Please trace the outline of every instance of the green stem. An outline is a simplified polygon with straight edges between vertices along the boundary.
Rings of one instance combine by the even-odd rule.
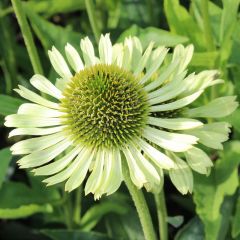
[[[130,193],[136,207],[140,220],[143,229],[144,235],[146,240],[156,240],[156,236],[154,230],[152,221],[147,204],[143,194],[142,191],[137,188],[132,182],[129,171],[126,161],[125,159],[123,162],[123,172],[125,183]]]
[[[72,217],[71,200],[71,195],[63,190],[64,191],[63,193],[63,197],[67,199],[66,200],[63,205],[63,207],[65,218],[65,222],[68,230],[71,230],[73,227]]]
[[[97,19],[95,15],[94,6],[93,1],[91,0],[85,0],[85,3],[87,12],[91,26],[91,27],[93,31],[96,42],[98,43],[100,36],[100,34],[97,23]]]
[[[34,73],[38,73],[42,74],[43,72],[39,57],[34,43],[32,34],[26,17],[22,4],[20,0],[11,0],[21,31],[24,39],[31,62],[34,72]]]
[[[215,49],[214,41],[212,33],[212,31],[210,23],[208,7],[208,0],[202,0],[201,2],[201,6],[203,19],[204,29],[204,33],[206,40],[206,44],[208,51],[214,51]]]
[[[159,231],[160,239],[163,240],[168,240],[168,233],[167,216],[167,211],[166,206],[164,193],[163,188],[162,190],[159,194],[155,194],[154,197],[155,197],[155,201],[157,208],[157,212],[159,224]]]
[[[76,224],[80,224],[81,214],[81,210],[82,194],[82,186],[80,186],[75,192],[75,201],[74,216],[74,220]]]

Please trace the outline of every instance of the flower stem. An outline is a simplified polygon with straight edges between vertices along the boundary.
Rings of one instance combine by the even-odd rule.
[[[30,59],[34,72],[34,73],[38,73],[42,74],[43,72],[39,57],[37,51],[36,47],[35,47],[32,34],[26,17],[22,4],[20,0],[11,0],[21,31],[24,39]]]
[[[74,220],[76,224],[80,224],[81,215],[81,211],[82,197],[82,186],[80,186],[80,187],[76,189],[75,194],[75,203],[74,216]]]
[[[159,224],[159,231],[160,239],[163,240],[168,240],[168,233],[167,216],[167,211],[166,206],[164,193],[163,188],[162,190],[159,194],[155,194],[154,197],[155,197],[155,201],[157,208],[157,212]]]
[[[91,0],[85,0],[85,3],[87,12],[89,19],[94,35],[96,42],[98,43],[100,36],[100,34],[97,23],[97,19],[95,15],[94,6],[93,1]]]
[[[152,221],[147,204],[143,194],[142,191],[137,188],[132,182],[127,164],[125,159],[125,161],[123,161],[123,172],[125,183],[130,193],[136,207],[140,220],[143,229],[144,235],[146,240],[156,240],[156,236],[154,230]]]
[[[210,23],[208,7],[208,0],[202,0],[201,2],[201,6],[203,19],[204,29],[204,33],[206,40],[206,46],[209,52],[210,51],[214,51],[215,49],[215,47],[212,32]]]

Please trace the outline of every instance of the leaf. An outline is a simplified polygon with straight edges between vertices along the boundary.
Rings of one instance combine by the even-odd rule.
[[[177,228],[181,226],[183,224],[184,220],[184,216],[178,215],[180,216],[174,216],[172,217],[168,216],[167,218],[167,222],[173,226],[173,227]]]
[[[1,150],[0,151],[0,189],[1,187],[3,182],[6,175],[9,164],[12,158],[11,153],[9,149],[10,148],[6,148]]]
[[[192,59],[190,63],[190,66],[196,67],[200,67],[215,68],[217,62],[219,58],[219,52],[215,51],[213,52],[195,52]]]
[[[220,210],[221,206],[226,195],[232,195],[235,191],[238,185],[238,174],[237,167],[240,161],[240,141],[234,141],[229,144],[227,149],[222,153],[220,158],[217,162],[210,176],[208,177],[199,174],[195,174],[194,179],[195,182],[194,187],[194,201],[196,205],[196,210],[203,223],[205,228],[206,240],[217,239],[219,230],[221,225],[221,221]]]
[[[42,233],[54,240],[64,240],[68,239],[75,240],[108,240],[113,239],[103,234],[92,232],[85,232],[77,230],[60,230],[48,229],[44,229],[46,230],[41,230],[41,234]]]
[[[174,34],[162,29],[153,27],[141,28],[136,25],[132,25],[131,27],[122,33],[118,39],[119,42],[124,40],[125,37],[131,36],[135,36],[139,37],[142,43],[144,48],[146,48],[151,41],[155,41],[156,45],[160,45],[169,46],[169,47],[174,46],[178,44],[188,42],[188,38],[175,34]]]
[[[236,208],[235,214],[233,218],[232,225],[232,229],[231,233],[233,238],[235,238],[240,235],[240,197],[238,197]]]
[[[28,17],[35,32],[42,44],[45,49],[45,51],[49,50],[53,45],[57,48],[63,52],[64,47],[67,43],[68,42],[75,46],[77,48],[79,48],[80,40],[83,36],[79,33],[73,31],[66,27],[66,28],[61,27],[53,24],[44,19],[33,12],[30,7],[25,7],[25,10]]]
[[[43,194],[36,189],[28,187],[22,183],[18,182],[4,182],[0,191],[0,218],[6,218],[4,219],[13,218],[20,218],[29,216],[37,212],[48,212],[48,213],[53,211],[52,207],[50,203],[53,203],[59,199],[59,197],[55,195],[51,194]]]
[[[66,13],[74,11],[79,10],[85,9],[85,5],[84,0],[77,0],[79,1],[71,0],[67,0],[69,1],[63,0],[57,0],[59,1],[53,0],[47,0],[35,1],[31,0],[27,2],[23,2],[29,9],[33,9],[31,10],[38,13],[43,13],[44,15],[49,17],[50,16],[57,13]]]
[[[204,230],[203,225],[199,218],[195,217],[189,221],[184,227],[179,230],[174,240],[204,240]]]
[[[195,45],[197,50],[201,50],[205,49],[205,39],[202,31],[198,25],[196,23],[193,18],[188,12],[185,8],[180,5],[179,0],[165,0],[164,3],[164,9],[167,19],[168,24],[172,33],[177,34],[188,37],[193,44]]]
[[[24,101],[20,99],[6,95],[0,94],[0,114],[4,116],[8,116],[7,115],[16,113],[20,105],[24,103]]]
[[[100,220],[103,216],[109,213],[116,213],[121,215],[126,213],[127,209],[122,206],[121,204],[114,202],[103,202],[99,204],[94,206],[87,210],[87,211],[84,215],[81,220],[81,228],[82,230],[86,230],[88,231],[94,228],[95,226]]]

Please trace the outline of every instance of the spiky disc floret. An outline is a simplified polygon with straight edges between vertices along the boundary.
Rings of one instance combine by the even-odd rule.
[[[70,82],[64,93],[64,97],[61,105],[63,109],[67,114],[64,120],[67,124],[72,132],[75,140],[88,145],[107,148],[118,147],[123,145],[135,136],[137,136],[141,133],[142,129],[146,122],[146,118],[148,113],[148,106],[145,93],[139,84],[137,79],[133,74],[114,65],[99,64],[94,66],[86,68],[75,75]]]

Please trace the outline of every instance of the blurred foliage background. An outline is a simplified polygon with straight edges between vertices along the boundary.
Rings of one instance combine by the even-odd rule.
[[[189,72],[207,69],[219,69],[221,77],[225,80],[225,85],[214,87],[213,91],[206,92],[203,101],[208,101],[217,96],[226,95],[240,95],[240,29],[239,6],[240,0],[216,0],[212,1],[202,0],[98,0],[92,1],[97,25],[98,32],[92,28],[84,0],[30,0],[26,1],[14,0],[0,0],[0,148],[0,239],[5,240],[31,239],[42,240],[64,240],[68,239],[97,240],[117,239],[122,240],[139,240],[144,239],[135,208],[123,183],[119,192],[109,197],[104,197],[99,201],[95,202],[92,196],[83,196],[81,188],[69,194],[64,193],[62,185],[47,188],[41,182],[41,178],[35,177],[28,171],[19,170],[16,166],[16,158],[11,156],[9,146],[20,138],[7,139],[9,130],[3,126],[5,116],[16,112],[18,107],[23,101],[12,90],[19,84],[29,87],[29,79],[36,72],[42,73],[54,82],[57,76],[50,66],[47,52],[53,45],[62,51],[67,41],[79,49],[79,42],[82,37],[89,36],[96,44],[96,40],[99,36],[99,32],[104,33],[110,32],[112,41],[117,42],[130,35],[139,37],[144,47],[152,40],[158,44],[172,47],[180,43],[185,45],[192,43],[195,47],[195,52],[191,62]],[[209,177],[194,173],[194,191],[192,195],[182,196],[172,185],[166,175],[164,187],[167,202],[169,230],[170,239],[181,240],[211,240],[240,239],[240,196],[239,179],[240,147],[240,109],[225,120],[232,124],[232,133],[222,152],[210,151],[208,152],[215,164]],[[22,8],[24,22],[19,24],[29,25],[30,32],[22,33],[15,15],[16,6]],[[153,221],[157,231],[157,214],[152,195],[144,192],[152,215]],[[37,62],[31,61],[31,44],[36,48]],[[23,39],[24,34],[34,41],[28,44],[28,50]]]

